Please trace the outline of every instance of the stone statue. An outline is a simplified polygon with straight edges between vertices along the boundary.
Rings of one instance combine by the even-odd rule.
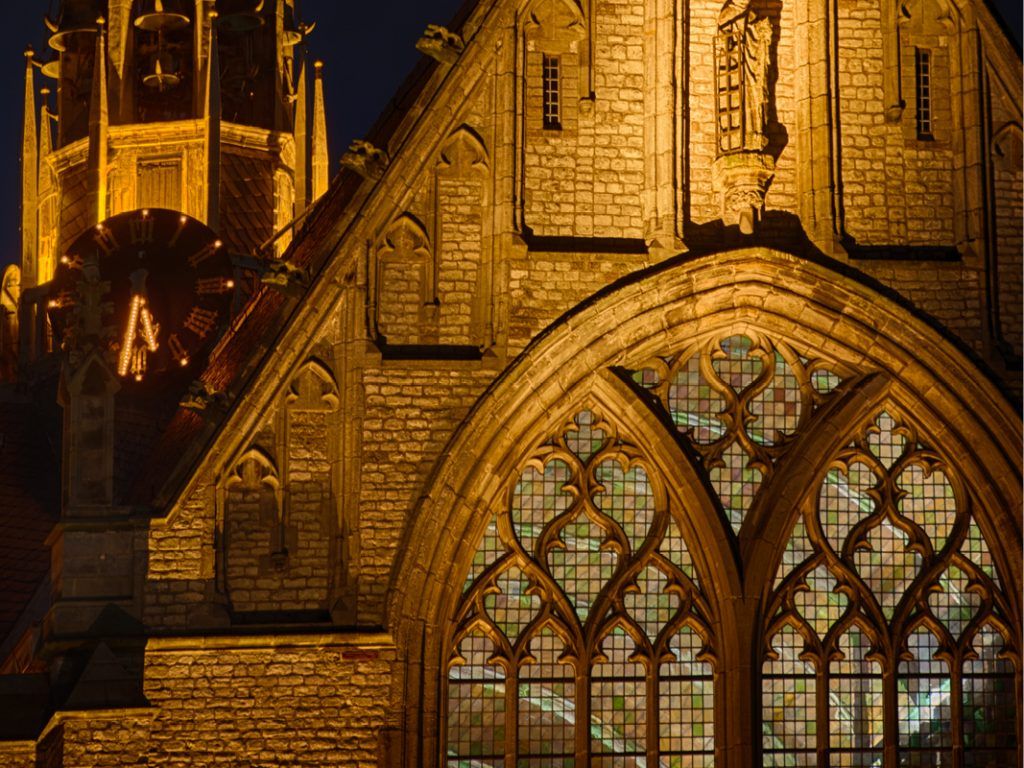
[[[743,56],[745,73],[744,111],[745,133],[744,149],[760,151],[766,148],[768,141],[766,132],[768,121],[768,111],[770,95],[768,83],[773,29],[769,18],[762,18],[755,21],[749,19],[746,25]]]

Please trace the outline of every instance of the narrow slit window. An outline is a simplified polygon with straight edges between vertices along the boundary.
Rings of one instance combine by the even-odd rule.
[[[543,128],[556,130],[561,128],[561,74],[560,61],[559,57],[544,55],[543,60]]]
[[[916,55],[917,133],[919,139],[933,139],[933,119],[931,85],[931,60],[929,51],[917,48]]]

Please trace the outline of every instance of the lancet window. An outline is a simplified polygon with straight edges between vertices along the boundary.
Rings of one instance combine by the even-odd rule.
[[[627,427],[596,407],[582,411],[532,450],[508,480],[465,581],[446,644],[444,744],[448,768],[546,768],[550,766],[713,766],[729,755],[722,743],[733,709],[752,707],[747,759],[765,766],[953,766],[967,768],[1015,764],[1018,757],[1019,633],[977,513],[983,503],[960,466],[931,441],[905,408],[889,399],[882,379],[745,327],[742,332],[694,339],[679,351],[609,373],[621,394],[649,413]],[[713,557],[688,548],[684,535],[705,536],[730,544]],[[731,624],[720,606],[740,599],[753,605],[748,620]],[[762,661],[745,685],[733,685],[751,653]],[[746,574],[762,568],[772,576],[743,583]],[[654,444],[676,458],[644,453]],[[864,398],[878,404],[865,417]],[[822,434],[836,447],[822,452]]]
[[[835,457],[816,494],[796,525],[778,572],[774,594],[769,603],[763,676],[763,748],[765,765],[900,766],[953,765],[953,752],[962,753],[967,766],[1010,765],[1016,761],[1016,730],[1012,632],[1008,620],[1009,612],[989,549],[973,517],[972,500],[954,468],[921,440],[911,421],[894,408],[880,414],[855,441]]]
[[[683,511],[671,508],[665,483],[640,450],[597,412],[587,410],[532,454],[512,484],[479,549],[458,610],[447,679],[447,757],[449,766],[532,766],[619,765],[712,766],[714,738],[713,644],[710,631],[710,610],[675,516]]]

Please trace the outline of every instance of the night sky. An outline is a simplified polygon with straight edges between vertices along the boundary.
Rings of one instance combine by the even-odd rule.
[[[462,4],[462,0],[299,0],[303,19],[319,23],[309,42],[313,55],[325,60],[326,95],[333,162],[352,139],[363,136],[418,59],[415,43],[428,23],[446,24]],[[41,18],[52,5],[54,13],[58,0],[7,0],[4,4],[5,22],[0,27],[0,69],[5,75],[0,81],[0,101],[6,106],[0,119],[0,146],[7,148],[10,169],[0,182],[0,231],[10,234],[0,238],[0,263],[16,262],[20,257],[20,172],[18,164],[20,154],[24,60],[22,54],[27,44],[45,52],[46,31]],[[1022,9],[1021,0],[993,0],[1020,42]]]

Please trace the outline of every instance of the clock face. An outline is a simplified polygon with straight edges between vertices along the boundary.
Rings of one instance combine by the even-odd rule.
[[[235,290],[232,264],[226,247],[207,226],[179,212],[160,209],[147,209],[120,214],[81,234],[62,258],[53,283],[49,312],[54,333],[64,346],[72,346],[90,335],[108,345],[116,360],[118,374],[126,380],[139,382],[195,365],[207,355],[228,321]]]

